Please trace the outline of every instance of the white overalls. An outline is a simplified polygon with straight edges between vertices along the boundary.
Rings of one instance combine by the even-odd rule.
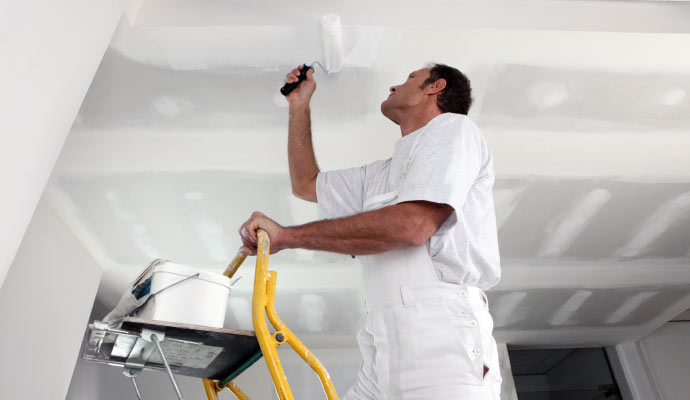
[[[446,283],[439,280],[429,255],[428,242],[420,247],[399,249],[371,256],[357,256],[361,261],[368,318],[356,337],[363,357],[363,363],[356,383],[345,395],[344,400],[374,399],[379,400],[440,400],[444,399],[499,400],[501,382],[496,344],[492,336],[493,322],[488,310],[488,303],[484,292],[476,287]],[[394,204],[398,190],[365,199],[364,212]],[[409,158],[402,169],[399,187],[404,184]],[[484,377],[484,365],[490,369]]]

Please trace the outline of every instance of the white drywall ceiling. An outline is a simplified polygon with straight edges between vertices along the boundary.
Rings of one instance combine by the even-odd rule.
[[[482,28],[570,30],[608,32],[647,32],[689,33],[690,28],[687,24],[690,8],[687,3],[666,3],[641,1],[599,0],[431,0],[423,2],[406,0],[397,1],[385,0],[352,0],[345,2],[334,0],[307,0],[294,3],[271,0],[257,0],[250,3],[240,0],[203,0],[192,2],[181,0],[144,0],[135,21],[136,26],[300,26],[309,25],[327,13],[338,13],[348,25],[367,26],[439,27],[444,26]]]
[[[492,15],[484,5],[438,2],[420,8],[398,2],[376,2],[367,9],[357,2],[344,6],[322,2],[288,7],[280,2],[205,2],[143,1],[134,26],[122,23],[87,94],[45,196],[105,270],[100,299],[112,306],[123,289],[151,259],[160,257],[221,272],[240,244],[236,230],[252,211],[260,210],[286,225],[318,219],[315,206],[290,196],[286,154],[287,111],[277,92],[287,68],[321,58],[317,17],[334,10],[343,18],[346,54],[344,71],[331,76],[317,72],[318,88],[313,101],[313,128],[317,158],[323,170],[353,166],[390,156],[400,131],[377,111],[390,86],[402,82],[407,73],[433,60],[463,69],[473,81],[475,104],[469,115],[479,124],[494,150],[497,179],[495,192],[504,278],[490,294],[498,339],[516,344],[565,345],[607,344],[642,336],[690,307],[690,162],[686,149],[690,148],[690,53],[690,35],[683,33],[675,19],[689,11],[685,5],[612,2],[516,2],[528,10],[549,10],[520,23],[509,15],[518,6],[505,4]],[[347,256],[307,251],[284,251],[271,259],[278,272],[278,311],[286,322],[318,345],[350,345],[362,316],[358,263]],[[226,325],[248,328],[252,267],[249,259],[231,301]],[[424,21],[443,5],[459,15],[457,22],[444,15],[439,24]],[[578,11],[570,24],[555,30],[568,9]],[[483,17],[481,28],[465,23],[469,14]],[[586,10],[601,12],[596,19],[585,19]],[[633,24],[646,14],[646,24]]]

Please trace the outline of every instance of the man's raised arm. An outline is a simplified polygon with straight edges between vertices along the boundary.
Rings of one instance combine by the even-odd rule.
[[[316,88],[316,83],[313,77],[313,68],[307,72],[307,78],[286,97],[289,103],[288,154],[289,168],[293,195],[307,201],[316,202],[316,178],[319,172],[314,153],[311,135],[310,100]],[[297,82],[302,65],[286,75],[285,83]]]

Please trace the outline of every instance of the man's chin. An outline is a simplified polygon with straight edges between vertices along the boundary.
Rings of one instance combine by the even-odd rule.
[[[389,107],[385,107],[383,103],[382,102],[381,109],[381,113],[387,118],[397,125],[399,125],[399,122],[394,118],[393,114],[389,112],[390,110],[390,108]]]
[[[389,109],[386,104],[386,100],[381,103],[380,109],[381,113],[386,117],[390,119],[389,115],[388,113]]]
[[[392,108],[390,104],[388,98],[381,103],[380,108],[381,112],[384,116],[389,117],[391,108]]]

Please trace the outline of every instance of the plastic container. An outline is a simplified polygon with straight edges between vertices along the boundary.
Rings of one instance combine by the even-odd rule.
[[[153,295],[137,313],[137,317],[148,319],[221,328],[223,327],[228,300],[231,290],[230,279],[223,275],[201,271],[190,267],[170,262],[166,262],[153,268],[150,293]],[[181,281],[198,273],[197,277]]]

